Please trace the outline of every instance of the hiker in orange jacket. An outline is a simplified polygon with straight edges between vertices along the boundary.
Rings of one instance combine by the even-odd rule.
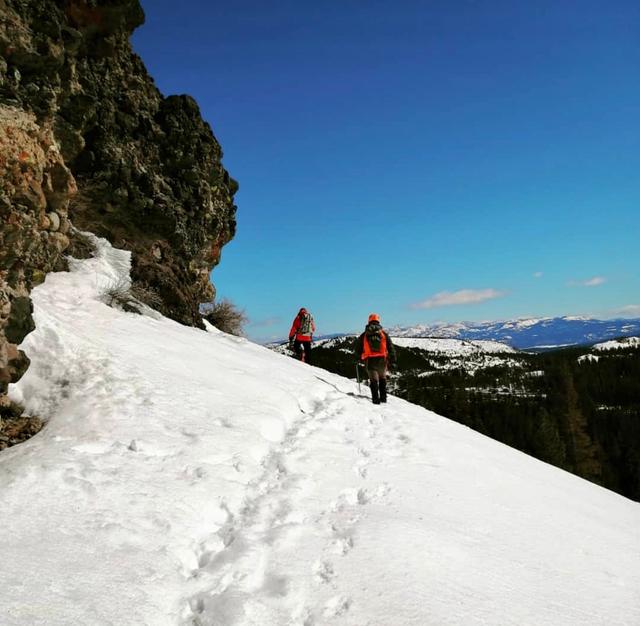
[[[304,307],[301,308],[293,322],[289,335],[289,343],[290,347],[295,353],[297,357],[303,362],[310,363],[310,356],[312,337],[315,330],[315,323],[312,315]]]
[[[379,315],[374,313],[369,316],[367,325],[364,332],[356,340],[355,349],[358,359],[365,363],[370,383],[373,404],[387,403],[387,396],[386,379],[388,368],[395,363],[395,349],[387,332],[381,327]]]

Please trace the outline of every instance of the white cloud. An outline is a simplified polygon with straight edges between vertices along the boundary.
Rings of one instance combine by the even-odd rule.
[[[539,271],[538,271],[533,274],[534,279],[535,278],[541,278],[543,276],[543,272]]]
[[[437,293],[423,301],[414,303],[410,307],[414,309],[428,309],[446,306],[473,304],[479,303],[504,296],[506,292],[493,289],[483,289],[479,290],[467,289],[452,292],[445,291]]]
[[[627,305],[617,310],[616,312],[624,315],[635,316],[640,316],[640,304],[633,305]]]
[[[589,279],[578,281],[573,280],[568,283],[569,286],[590,287],[594,287],[602,285],[606,282],[606,278],[601,276],[595,276]]]

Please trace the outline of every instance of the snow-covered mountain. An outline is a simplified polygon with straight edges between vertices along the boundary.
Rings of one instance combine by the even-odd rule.
[[[396,348],[412,348],[424,352],[426,357],[425,362],[430,371],[441,370],[462,370],[473,372],[491,367],[503,366],[517,368],[521,367],[520,363],[509,355],[516,355],[518,351],[504,343],[489,341],[474,341],[455,339],[424,337],[391,337]],[[323,338],[313,341],[314,359],[318,359],[319,355],[334,350],[347,355],[355,364],[354,341],[355,335],[341,335],[328,338]],[[294,355],[285,341],[267,345],[271,350],[284,355]],[[329,363],[324,359],[320,358],[321,365],[332,371],[341,372],[335,369],[336,362],[333,358]]]
[[[410,348],[415,348],[438,354],[453,356],[469,356],[483,354],[514,353],[518,351],[507,344],[493,341],[453,339],[438,337],[417,337],[401,335],[397,337],[389,330],[394,345]],[[345,340],[356,337],[356,335],[331,335],[333,336],[314,339],[313,348],[321,347],[328,348],[344,344]],[[281,342],[269,343],[265,346],[281,354],[289,354],[288,342]],[[352,348],[345,350],[352,354]]]
[[[640,337],[626,337],[620,339],[612,340],[605,342],[599,343],[593,346],[593,350],[598,351],[607,351],[634,348],[640,348]]]
[[[610,340],[605,342],[597,343],[591,347],[591,352],[578,357],[578,362],[582,363],[589,362],[596,362],[603,356],[614,354],[618,351],[623,350],[636,349],[640,349],[640,337],[626,337],[618,339]]]
[[[11,397],[50,422],[35,438],[0,453],[0,611],[2,625],[134,624],[165,625],[421,625],[528,624],[561,626],[640,624],[640,505],[529,457],[426,410],[392,397],[387,406],[375,406],[359,395],[355,382],[303,364],[236,337],[181,326],[145,309],[140,316],[104,305],[105,289],[128,276],[130,256],[100,241],[96,258],[72,263],[72,272],[52,274],[32,292],[37,328],[22,344],[33,363],[22,380],[10,389]]]
[[[485,340],[501,342],[520,349],[546,348],[573,345],[585,345],[620,337],[631,336],[640,334],[640,319],[626,319],[600,320],[583,317],[569,316],[565,317],[521,319],[517,320],[493,322],[466,322],[450,324],[419,325],[408,327],[396,327],[389,330],[392,335],[406,337],[430,337],[453,338],[472,340]]]
[[[517,350],[506,344],[493,341],[477,340],[466,340],[426,337],[405,337],[407,336],[396,337],[392,336],[393,343],[398,346],[412,348],[417,348],[422,350],[454,356],[469,356],[481,353],[486,354],[509,353],[515,353]]]

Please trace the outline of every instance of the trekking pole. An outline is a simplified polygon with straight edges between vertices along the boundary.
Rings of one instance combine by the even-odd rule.
[[[358,392],[360,396],[361,394],[361,385],[359,373],[359,363],[356,363],[355,367],[356,371],[356,375],[358,384]]]

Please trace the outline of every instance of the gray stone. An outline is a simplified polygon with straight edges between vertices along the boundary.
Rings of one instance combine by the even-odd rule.
[[[53,212],[49,212],[47,216],[50,222],[49,229],[54,232],[59,230],[61,225],[61,220],[57,213]]]
[[[4,329],[4,335],[9,343],[20,344],[26,335],[36,328],[32,315],[33,311],[33,306],[29,297],[24,296],[14,298],[11,302],[11,308],[7,324]]]

